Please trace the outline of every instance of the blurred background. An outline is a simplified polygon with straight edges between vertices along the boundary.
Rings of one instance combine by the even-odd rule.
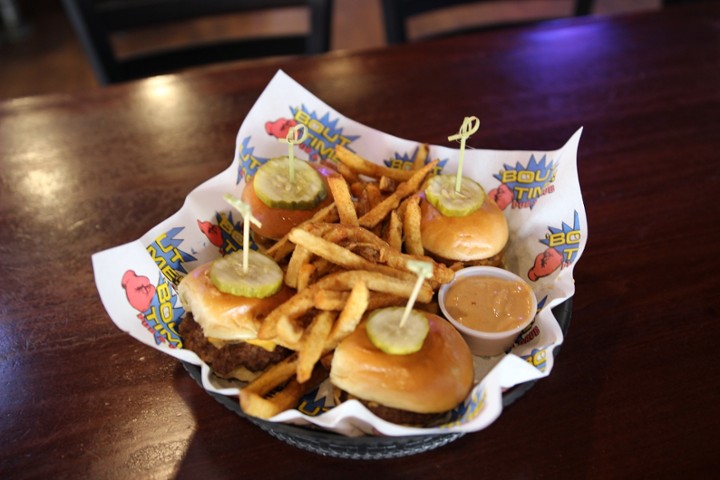
[[[65,93],[98,87],[98,83],[88,60],[63,8],[61,0],[0,0],[0,10],[3,16],[0,25],[0,100],[52,93]],[[306,14],[295,7],[285,11],[230,15],[198,21],[170,29],[151,29],[131,38],[119,38],[114,46],[125,53],[134,53],[149,44],[182,42],[190,38],[212,39],[240,32],[273,30],[292,23],[307,22]],[[564,0],[502,1],[458,7],[422,18],[411,24],[409,32],[414,36],[421,36],[439,26],[447,27],[462,26],[469,22],[503,22],[533,16],[541,17],[568,16],[572,10],[571,2]],[[371,49],[386,46],[381,0],[334,0],[330,49],[334,51]],[[594,0],[593,14],[601,15],[659,8],[662,0]]]

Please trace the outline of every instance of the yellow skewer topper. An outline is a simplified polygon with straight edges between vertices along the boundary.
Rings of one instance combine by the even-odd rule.
[[[308,138],[308,132],[305,125],[300,124],[290,128],[285,139],[278,139],[282,142],[288,144],[289,172],[289,177],[292,184],[295,180],[294,161],[294,147],[303,143]],[[302,132],[298,134],[299,130]]]
[[[433,270],[432,263],[414,260],[408,260],[406,264],[408,269],[418,275],[418,277],[410,297],[407,303],[399,326],[402,328],[411,312],[420,290],[424,281],[432,276]]]
[[[458,169],[456,178],[455,191],[459,192],[461,188],[461,183],[465,148],[466,140],[479,129],[480,122],[478,118],[474,116],[469,117],[465,117],[458,133],[448,137],[449,141],[460,140],[460,147]]]
[[[251,223],[258,227],[262,227],[262,223],[252,215],[250,205],[233,196],[230,194],[225,194],[223,197],[225,201],[238,210],[241,214],[243,218],[243,273],[248,273],[248,253],[250,248],[249,241],[250,223]]]

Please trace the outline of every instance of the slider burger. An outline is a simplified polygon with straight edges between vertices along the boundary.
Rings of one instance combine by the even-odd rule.
[[[502,257],[509,234],[507,221],[502,211],[486,193],[480,185],[467,177],[462,177],[460,192],[455,191],[456,175],[436,175],[428,181],[421,204],[421,238],[423,246],[429,255],[439,261],[448,265],[459,264],[464,267],[477,265],[500,266],[502,262]]]
[[[266,248],[287,234],[292,228],[309,219],[319,210],[333,202],[333,198],[328,193],[329,189],[326,178],[332,171],[329,167],[316,163],[309,163],[296,158],[293,162],[294,179],[290,179],[290,159],[286,156],[271,159],[258,168],[254,176],[248,179],[240,199],[250,206],[253,216],[259,220],[262,226],[251,225],[255,242]]]
[[[248,274],[242,274],[242,251],[234,252],[212,262],[199,266],[182,279],[178,287],[178,294],[186,313],[179,326],[184,348],[194,351],[220,377],[251,381],[270,366],[290,355],[292,351],[268,341],[257,339],[257,334],[265,317],[277,306],[291,297],[295,291],[283,284],[283,272],[273,260],[258,252],[249,250]]]
[[[333,385],[336,403],[352,399],[358,400],[379,417],[396,424],[426,426],[447,420],[449,412],[466,399],[473,385],[474,370],[471,352],[460,334],[445,319],[433,314],[413,310],[408,319],[411,324],[408,331],[391,324],[401,315],[403,308],[392,307],[374,311],[360,324],[356,330],[338,345],[333,355],[330,372],[330,380]],[[415,343],[414,348],[397,348],[402,342]],[[417,329],[423,329],[424,339],[414,340]],[[394,320],[385,323],[386,315],[394,315]]]

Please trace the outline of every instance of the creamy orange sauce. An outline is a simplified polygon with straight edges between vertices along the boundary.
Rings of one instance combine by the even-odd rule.
[[[458,323],[475,330],[486,332],[501,332],[513,329],[525,324],[532,311],[530,287],[523,282],[478,276],[471,276],[459,279],[449,288],[445,298],[445,306],[448,312]]]

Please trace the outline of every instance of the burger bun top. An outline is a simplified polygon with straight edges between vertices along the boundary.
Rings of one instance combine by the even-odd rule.
[[[365,322],[361,323],[356,330],[339,344],[334,353],[330,373],[330,380],[336,387],[363,400],[376,402],[384,406],[419,413],[440,413],[453,409],[468,396],[473,383],[474,373],[472,355],[464,340],[451,324],[439,316],[426,313],[430,329],[421,349],[416,353],[404,355],[385,354],[370,341],[365,330]]]
[[[265,298],[252,298],[234,295],[221,292],[217,289],[210,278],[210,262],[196,268],[183,278],[178,287],[178,293],[181,302],[186,311],[190,312],[197,323],[201,325],[204,335],[209,338],[232,341],[243,340],[253,340],[257,338],[257,334],[264,318],[278,305],[292,296],[293,291],[284,285],[277,293]]]
[[[421,204],[421,238],[423,246],[429,253],[449,260],[466,262],[485,259],[495,256],[503,250],[509,238],[509,230],[507,221],[502,211],[490,197],[486,196],[484,203],[481,207],[468,215],[457,217],[445,216],[424,198]]]

